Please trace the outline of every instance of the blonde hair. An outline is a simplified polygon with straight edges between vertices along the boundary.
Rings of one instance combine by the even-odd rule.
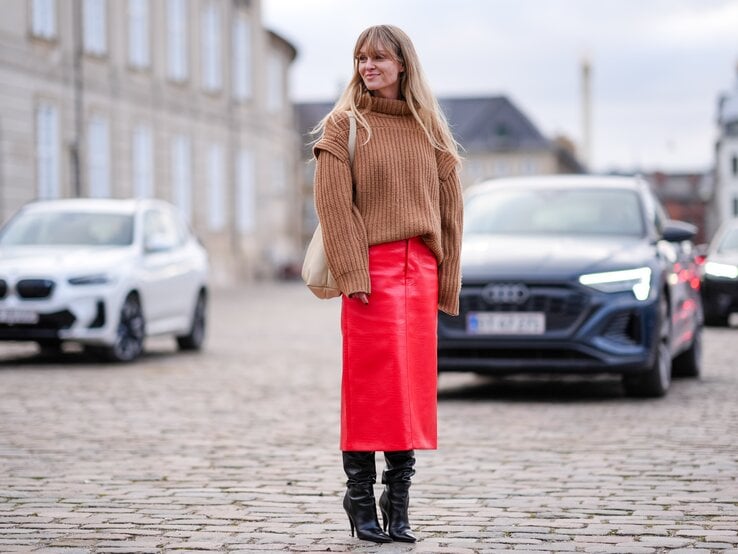
[[[365,86],[358,69],[359,65],[358,58],[362,48],[371,56],[375,56],[379,50],[386,50],[399,63],[403,66],[404,71],[400,73],[400,95],[406,102],[410,111],[425,133],[433,147],[452,155],[459,162],[458,146],[449,128],[447,120],[430,88],[413,45],[407,34],[394,25],[379,25],[367,28],[358,36],[353,53],[354,67],[353,76],[331,111],[318,124],[312,132],[321,135],[328,120],[334,119],[336,115],[349,111],[353,112],[359,124],[367,130],[367,142],[371,137],[371,129],[363,113],[370,104],[371,94]]]

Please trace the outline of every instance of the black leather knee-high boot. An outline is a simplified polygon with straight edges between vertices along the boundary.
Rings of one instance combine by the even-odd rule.
[[[347,491],[344,498],[343,505],[349,519],[352,537],[355,529],[358,538],[379,543],[392,542],[391,538],[381,528],[378,521],[373,486],[376,480],[375,452],[355,452],[343,451],[343,462],[344,470],[347,476]]]
[[[382,481],[385,485],[385,489],[380,497],[379,504],[382,514],[384,529],[394,541],[413,542],[417,540],[410,528],[408,512],[409,502],[409,491],[411,479],[415,472],[414,468],[415,462],[414,451],[407,451],[385,452],[386,467],[382,476]]]

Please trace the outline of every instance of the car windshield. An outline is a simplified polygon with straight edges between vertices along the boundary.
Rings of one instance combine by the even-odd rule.
[[[719,252],[738,252],[738,228],[734,228],[728,231],[721,241],[717,250]]]
[[[53,245],[108,246],[123,246],[133,244],[133,216],[124,214],[79,212],[41,211],[30,211],[22,213],[10,220],[0,235],[0,245],[5,246]]]
[[[620,189],[597,190],[593,189],[540,188],[526,189],[502,188],[480,193],[469,198],[465,207],[465,218],[464,232],[472,234],[505,234],[526,235],[535,234],[644,236],[645,229],[640,200],[635,191]]]

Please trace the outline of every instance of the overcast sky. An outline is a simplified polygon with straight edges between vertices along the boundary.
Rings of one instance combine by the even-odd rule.
[[[564,134],[578,144],[581,139],[581,99],[580,60],[587,55],[592,62],[592,165],[594,170],[629,169],[680,171],[704,170],[712,166],[716,131],[717,95],[736,88],[736,68],[738,64],[738,0],[372,0],[262,0],[264,24],[293,43],[299,52],[289,77],[294,101],[333,100],[350,75],[352,50],[358,33],[370,25],[389,23],[403,28],[413,40],[428,78],[437,96],[478,96],[506,94],[548,137]]]

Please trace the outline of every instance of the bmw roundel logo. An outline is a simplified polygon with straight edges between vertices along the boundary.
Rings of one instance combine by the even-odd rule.
[[[515,304],[520,305],[525,303],[530,296],[530,292],[527,286],[523,284],[507,283],[500,284],[494,283],[484,287],[481,293],[482,298],[489,304]]]

